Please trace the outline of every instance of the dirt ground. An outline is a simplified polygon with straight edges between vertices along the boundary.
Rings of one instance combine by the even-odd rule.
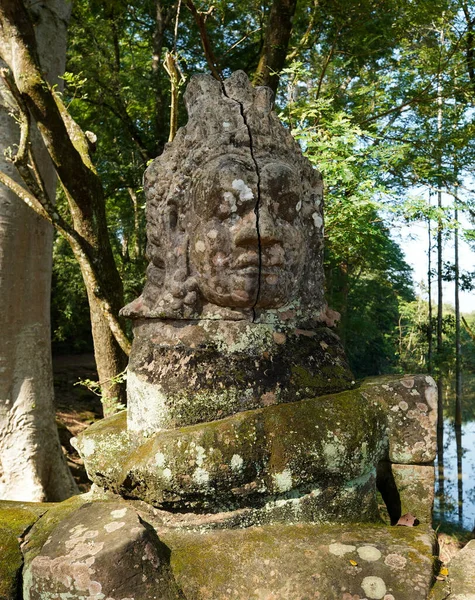
[[[95,421],[103,417],[101,399],[78,382],[87,379],[97,381],[97,374],[93,354],[81,354],[77,355],[62,355],[53,357],[53,367],[55,398],[56,418],[61,442],[68,464],[81,491],[86,492],[90,487],[83,463],[77,452],[70,443],[70,439],[75,436]]]

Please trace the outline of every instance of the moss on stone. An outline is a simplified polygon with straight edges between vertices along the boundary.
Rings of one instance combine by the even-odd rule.
[[[233,510],[239,507],[262,505],[269,501],[290,499],[305,495],[316,489],[333,488],[337,496],[349,482],[374,472],[375,466],[385,453],[385,417],[379,404],[367,401],[359,390],[350,390],[338,394],[242,412],[220,420],[159,432],[132,449],[126,458],[119,479],[110,484],[127,496],[141,499],[166,509],[203,509],[211,511]],[[345,491],[349,503],[353,493],[356,503],[358,484]],[[101,443],[115,445],[114,438],[102,438]],[[112,456],[110,450],[105,449],[100,458]],[[351,514],[352,510],[343,510],[342,514]]]
[[[26,542],[23,551],[25,559],[25,568],[38,555],[42,547],[57,524],[67,516],[89,500],[88,494],[85,494],[72,497],[60,503],[55,504],[38,519],[26,537]]]
[[[47,510],[47,505],[43,504],[36,505],[27,503],[5,502],[0,502],[0,600],[16,600],[18,596],[18,590],[19,576],[23,563],[23,557],[20,548],[20,538],[24,533],[38,518],[43,513]]]
[[[171,566],[177,582],[187,597],[200,598],[238,598],[255,599],[265,597],[290,598],[320,597],[330,600],[341,598],[344,591],[350,597],[361,597],[363,591],[361,585],[365,577],[377,577],[397,600],[410,600],[427,597],[432,580],[434,535],[430,527],[394,528],[377,525],[327,525],[299,524],[295,525],[274,525],[237,530],[226,530],[207,533],[160,530],[159,535],[171,550]]]

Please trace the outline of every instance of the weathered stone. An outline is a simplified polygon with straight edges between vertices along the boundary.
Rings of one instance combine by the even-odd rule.
[[[207,76],[194,77],[185,93],[189,122],[146,171],[148,255],[150,261],[144,293],[122,311],[134,320],[134,339],[128,373],[129,411],[90,428],[75,441],[92,479],[100,486],[128,498],[126,506],[134,505],[143,522],[152,523],[159,536],[156,547],[164,550],[162,567],[167,575],[155,592],[164,598],[178,586],[188,600],[319,598],[323,600],[414,600],[426,598],[432,578],[433,533],[427,526],[391,528],[381,525],[377,507],[376,478],[393,523],[407,504],[420,520],[429,519],[431,503],[427,489],[435,453],[436,408],[433,379],[420,376],[379,378],[355,387],[339,340],[331,331],[336,315],[328,310],[323,295],[323,260],[322,182],[289,133],[272,113],[270,91],[252,87],[242,72],[221,83]],[[72,534],[61,525],[49,545],[43,546],[39,567],[67,560],[59,535]],[[117,594],[101,582],[101,595]],[[143,543],[142,534],[131,542],[131,549]],[[83,527],[78,512],[74,527]]]
[[[91,477],[98,484],[161,507],[177,510],[189,510],[193,508],[215,512],[246,506],[265,506],[277,500],[295,500],[305,496],[304,504],[313,504],[312,519],[323,520],[339,514],[334,501],[343,489],[352,490],[353,507],[344,509],[345,520],[361,518],[361,514],[374,514],[374,476],[377,463],[387,452],[385,432],[386,422],[381,405],[367,400],[359,389],[338,394],[287,404],[276,405],[237,414],[222,420],[157,433],[122,458],[122,473],[117,469],[117,460],[107,447],[115,447],[125,434],[125,419],[114,417],[94,425],[79,436],[76,445],[83,456]],[[83,449],[95,448],[87,457]],[[362,505],[363,497],[368,504],[366,511]],[[361,485],[361,499],[355,492]],[[368,485],[373,491],[368,494]]]
[[[147,226],[149,266],[143,295],[123,309],[123,314],[136,320],[128,373],[128,430],[147,433],[221,418],[240,411],[350,389],[353,379],[338,338],[326,327],[334,325],[336,313],[329,311],[323,296],[323,251],[322,180],[290,134],[272,111],[272,95],[267,88],[253,88],[244,72],[237,72],[222,84],[203,74],[192,79],[185,94],[189,121],[145,172],[144,188],[147,200]]]
[[[131,598],[138,600],[160,599],[171,600],[183,598],[175,583],[169,567],[169,550],[159,540],[153,529],[143,524],[134,510],[124,502],[95,502],[84,504],[61,521],[50,534],[35,557],[29,562],[24,575],[24,598],[30,600],[89,598],[100,600],[104,598],[116,599]]]
[[[88,501],[88,494],[70,497],[67,501],[52,505],[37,521],[25,537],[22,547],[22,551],[24,559],[23,577],[24,589],[24,600],[28,600],[28,572],[29,566],[32,561],[40,552],[44,544],[55,527],[72,513]]]
[[[21,537],[25,532],[47,509],[47,505],[29,503],[1,501],[0,506],[0,600],[17,600],[19,593],[20,574],[23,563],[23,557],[20,548]]]
[[[119,481],[123,465],[130,453],[140,441],[130,435],[127,430],[127,414],[125,410],[105,419],[96,422],[93,429],[89,428],[78,438],[71,438],[71,444],[82,454],[89,479],[101,487],[108,489],[110,481]]]
[[[252,323],[245,321],[213,321],[175,322],[144,319],[136,322],[127,382],[129,398],[128,429],[149,434],[162,429],[168,429],[221,418],[240,411],[336,392],[350,388],[353,383],[339,339],[327,328],[321,327],[311,331],[281,326],[277,330],[273,325]]]
[[[430,595],[430,600],[475,600],[475,540],[470,540],[452,559],[447,565],[448,575],[440,578],[436,583]]]
[[[188,600],[222,600],[234,598],[238,600],[259,600],[265,598],[276,600],[315,598],[322,600],[348,600],[357,598],[366,599],[426,600],[432,580],[433,558],[435,537],[431,529],[420,525],[414,528],[370,526],[324,526],[302,524],[298,525],[275,525],[234,530],[223,530],[204,533],[166,530],[158,530],[160,538],[171,550],[171,567],[177,583]]]
[[[432,463],[435,458],[437,446],[436,434],[437,412],[437,387],[432,377],[421,375],[398,377],[391,376],[372,378],[365,381],[365,392],[370,399],[378,399],[385,404],[387,408],[389,432],[389,460],[394,463],[405,464],[423,464]]]
[[[434,498],[434,492],[435,474],[433,466],[419,465],[409,465],[393,464],[391,466],[395,482],[399,495],[401,503],[401,514],[411,513],[422,523],[432,524],[432,513]]]
[[[374,491],[369,490],[376,467],[388,454],[386,430],[395,389],[411,390],[395,378],[385,377],[379,387],[374,379],[351,391],[287,404],[277,404],[199,425],[158,432],[147,440],[127,432],[124,413],[97,423],[80,435],[76,445],[83,456],[91,479],[101,486],[148,502],[159,507],[184,511],[197,509],[208,512],[232,511],[247,506],[251,508],[268,507],[260,514],[246,517],[247,523],[281,521],[284,514],[293,520],[355,520],[361,510],[366,517],[374,519]],[[391,495],[398,498],[397,514],[390,514],[394,524],[404,511],[415,513],[421,521],[428,522],[433,501],[430,489],[433,467],[421,468],[409,465],[407,470],[393,465],[392,479],[398,472],[398,480]],[[350,487],[353,493],[353,507],[343,501],[340,510],[335,510],[335,498],[347,498]],[[430,384],[420,375],[414,378],[421,395]],[[285,500],[285,508],[276,509],[274,504]],[[389,430],[396,437],[393,420]],[[362,508],[364,502],[368,503],[366,512]]]

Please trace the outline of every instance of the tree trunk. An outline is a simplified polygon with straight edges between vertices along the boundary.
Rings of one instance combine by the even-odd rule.
[[[274,0],[270,12],[265,37],[263,49],[259,61],[254,78],[254,83],[258,85],[264,85],[270,87],[276,93],[279,84],[280,72],[285,65],[292,28],[292,21],[296,8],[297,0]]]
[[[441,217],[439,215],[437,233],[437,267],[438,271],[437,278],[438,299],[437,322],[437,356],[438,378],[437,382],[438,386],[438,428],[441,433],[443,444],[443,429],[444,425],[443,416],[443,394],[442,357],[443,334],[442,330],[443,324],[443,285],[442,270],[443,262],[442,233],[443,225]],[[439,143],[442,134],[443,118],[443,110],[442,87],[441,76],[439,72],[437,84],[437,103],[438,107],[437,116],[437,126]],[[440,212],[442,208],[442,182],[439,176],[438,185],[438,207]],[[442,166],[442,152],[439,147],[438,167],[440,173]],[[444,30],[440,31],[440,47],[443,48],[444,38]]]
[[[455,226],[454,237],[455,267],[455,349],[456,353],[455,374],[456,379],[455,386],[455,426],[460,428],[462,424],[462,394],[461,343],[461,329],[460,300],[459,296],[460,288],[459,257],[458,213],[457,200],[455,200]]]
[[[50,334],[50,300],[53,227],[37,215],[10,191],[2,187],[0,191],[0,303],[2,307],[0,318],[1,341],[0,348],[0,498],[25,501],[60,501],[78,492],[66,463],[59,440],[55,421]],[[35,30],[41,63],[51,83],[60,84],[56,77],[64,71],[66,47],[66,29],[69,12],[68,4],[62,0],[49,0],[33,7],[37,24]],[[19,181],[15,167],[4,160],[4,149],[19,142],[19,127],[9,114],[10,97],[6,89],[0,86],[0,168]],[[33,142],[38,164],[51,197],[55,196],[56,178],[53,166],[39,136]]]
[[[89,155],[89,147],[85,134],[71,118],[61,100],[45,82],[38,64],[33,25],[22,0],[3,0],[0,4],[0,49],[12,73],[16,91],[34,118],[61,182],[67,198],[74,231],[67,237],[78,260],[87,290],[90,306],[95,356],[107,414],[114,397],[120,403],[125,403],[125,386],[110,379],[116,378],[125,367],[129,343],[125,335],[123,323],[117,316],[124,302],[122,284],[115,262],[109,238],[102,185]],[[57,214],[49,212],[49,217],[57,226],[61,219]],[[71,226],[62,224],[63,230]]]
[[[427,275],[428,279],[428,321],[427,334],[428,342],[427,365],[428,373],[432,374],[433,358],[433,334],[432,311],[432,239],[431,222],[429,217],[428,222],[428,271]],[[429,201],[430,203],[430,196]]]

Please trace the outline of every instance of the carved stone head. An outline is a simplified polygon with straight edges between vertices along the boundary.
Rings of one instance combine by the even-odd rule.
[[[272,91],[263,87],[253,88],[244,72],[236,72],[222,84],[206,74],[195,76],[187,87],[185,98],[189,120],[163,152],[146,170],[144,184],[147,201],[147,251],[150,262],[143,295],[123,309],[123,315],[138,318],[209,318],[254,319],[264,322],[290,314],[293,321],[306,322],[316,321],[324,310],[322,252],[323,229],[321,176],[303,156],[297,143],[272,111]]]

